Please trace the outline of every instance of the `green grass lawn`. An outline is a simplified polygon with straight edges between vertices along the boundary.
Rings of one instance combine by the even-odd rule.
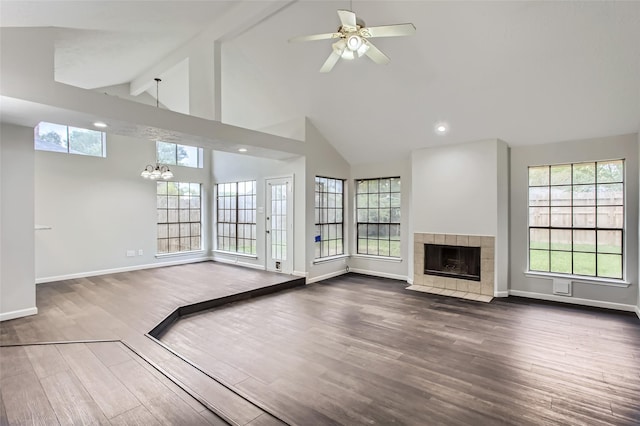
[[[531,249],[529,258],[530,270],[537,271],[569,274],[604,277],[622,279],[622,254],[598,253],[588,253],[561,251],[554,251]],[[597,261],[597,272],[596,269],[596,259]]]

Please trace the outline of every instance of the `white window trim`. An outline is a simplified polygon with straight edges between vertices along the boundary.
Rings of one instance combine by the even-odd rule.
[[[206,250],[202,249],[201,250],[185,251],[180,252],[168,253],[157,254],[156,253],[155,258],[166,258],[175,257],[192,256],[198,254],[206,254]]]
[[[396,263],[400,263],[404,260],[400,257],[386,256],[381,256],[362,254],[354,254],[350,257],[357,258],[361,258],[370,260],[383,261]]]
[[[313,265],[329,262],[336,261],[341,259],[345,259],[350,257],[350,255],[346,254],[340,254],[342,255],[337,255],[333,256],[318,258],[313,261]]]
[[[241,257],[249,259],[258,259],[258,255],[244,253],[228,251],[216,249],[215,249],[211,252],[215,253],[227,255],[232,256]]]
[[[605,286],[623,288],[628,288],[631,284],[631,282],[624,280],[610,278],[594,277],[590,277],[578,275],[562,274],[558,274],[528,270],[524,272],[524,276],[531,278],[541,278],[552,279],[556,278],[569,280],[577,284],[584,284]]]

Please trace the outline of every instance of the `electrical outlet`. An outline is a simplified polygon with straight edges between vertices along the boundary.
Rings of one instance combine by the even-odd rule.
[[[143,249],[139,249],[138,252],[138,256],[142,256],[144,254]]]
[[[126,252],[126,256],[129,257],[134,257],[135,255],[135,250],[127,250]]]

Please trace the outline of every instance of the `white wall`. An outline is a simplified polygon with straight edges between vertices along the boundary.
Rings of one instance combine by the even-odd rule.
[[[412,188],[411,175],[411,160],[409,156],[405,160],[379,163],[355,165],[351,167],[351,178],[348,185],[352,201],[355,196],[355,180],[360,179],[391,177],[400,176],[401,182],[401,261],[382,259],[366,256],[357,255],[355,202],[351,203],[351,209],[346,217],[351,225],[352,231],[349,237],[349,247],[352,254],[348,262],[351,271],[397,279],[407,280],[408,276],[409,252],[409,243],[411,232],[409,224]]]
[[[155,164],[155,142],[107,134],[107,157],[103,158],[39,151],[35,155],[35,223],[51,226],[51,230],[38,232],[36,236],[36,275],[38,283],[79,276],[88,276],[103,273],[192,260],[208,256],[208,247],[199,255],[183,255],[172,257],[156,258],[156,183],[140,177],[140,173],[146,164]],[[195,169],[183,167],[172,167],[175,176],[174,181],[198,182],[203,184],[203,206],[208,206],[211,185],[208,178],[209,156],[205,154],[205,169]],[[203,211],[203,234],[208,236],[210,216],[206,207]],[[126,257],[127,250],[135,250],[136,257]],[[139,249],[143,249],[143,255],[137,255]]]
[[[315,252],[315,219],[314,215],[315,203],[315,176],[321,176],[348,180],[350,176],[350,166],[336,150],[317,129],[311,121],[306,119],[306,135],[304,143],[308,145],[309,152],[306,158],[305,207],[305,221],[306,253],[308,277],[308,283],[346,273],[347,262],[346,258],[327,261],[314,262]],[[346,186],[344,198],[344,213],[352,211],[353,195]],[[345,242],[345,253],[350,243],[349,238],[352,234],[353,225],[348,221],[345,215],[344,234],[347,238]]]
[[[410,247],[413,247],[413,232],[495,236],[496,240],[496,253],[495,260],[496,295],[505,296],[508,288],[508,260],[509,256],[508,219],[508,148],[505,142],[495,139],[469,143],[416,150],[412,154],[412,195],[411,216],[412,226]],[[413,254],[411,249],[411,258],[409,264],[409,277],[413,276]]]
[[[576,303],[630,310],[637,306],[638,292],[638,183],[638,134],[593,139],[511,148],[511,232],[510,293],[524,296],[544,298],[553,298],[552,283],[550,279],[525,276],[527,265],[528,188],[528,166],[614,159],[625,159],[626,244],[625,248],[626,278],[631,284],[628,288],[623,288],[573,282],[573,297],[555,296],[555,298],[570,303]]]
[[[34,259],[34,173],[33,129],[6,124],[0,124],[0,289],[0,321],[36,314]]]
[[[640,319],[640,281],[638,284],[638,289],[637,302],[636,313]],[[638,254],[638,276],[640,279],[640,249],[639,247]],[[638,239],[640,242],[640,213],[639,211],[638,224]],[[639,161],[639,165],[640,163],[640,131],[638,134],[638,141]],[[640,179],[640,171],[639,173],[639,181]],[[639,183],[639,188],[640,186],[640,181]],[[640,247],[640,243],[639,241],[639,245]]]
[[[305,268],[305,234],[304,230],[305,208],[305,162],[303,157],[283,161],[260,158],[242,154],[235,154],[217,151],[212,151],[212,179],[214,184],[252,180],[256,180],[257,189],[256,198],[257,206],[265,208],[266,187],[265,179],[289,176],[294,176],[294,239],[293,268],[296,273],[304,274]],[[256,221],[257,243],[255,258],[218,252],[213,253],[214,260],[236,263],[264,269],[266,262],[266,231],[265,215],[258,212]]]

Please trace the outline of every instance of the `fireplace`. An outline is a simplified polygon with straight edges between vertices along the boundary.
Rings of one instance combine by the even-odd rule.
[[[476,281],[481,281],[481,247],[476,247],[458,246],[434,244],[424,244],[424,274]]]

